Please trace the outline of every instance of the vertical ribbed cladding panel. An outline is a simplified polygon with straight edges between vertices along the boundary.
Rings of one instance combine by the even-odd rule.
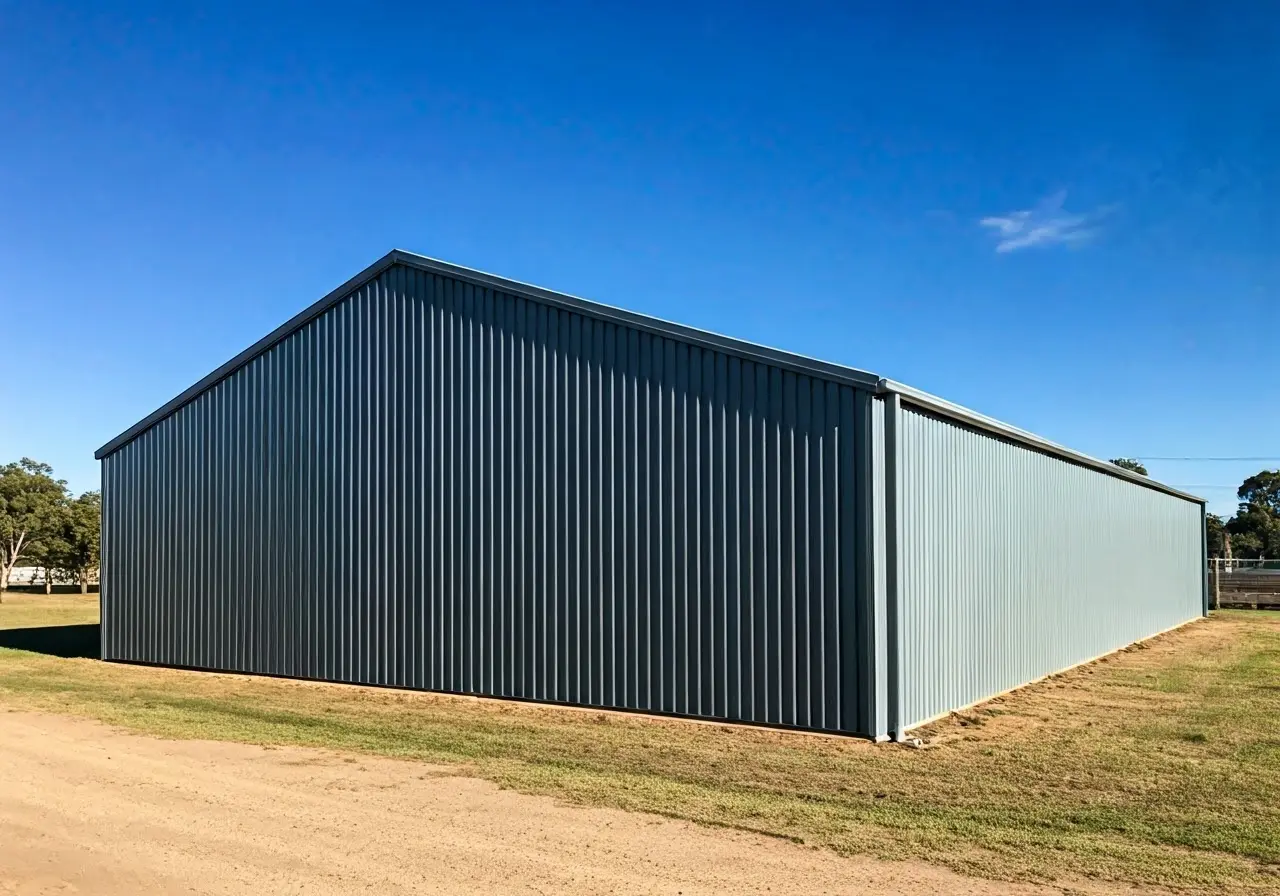
[[[906,724],[915,724],[1103,654],[1201,615],[1200,505],[1064,461],[904,406],[902,427],[904,574],[901,602],[904,654],[903,695]]]
[[[844,643],[857,592],[849,495],[860,439],[852,388],[424,271],[396,265],[105,458],[104,657],[113,659],[512,697],[843,731],[861,731],[854,650]]]

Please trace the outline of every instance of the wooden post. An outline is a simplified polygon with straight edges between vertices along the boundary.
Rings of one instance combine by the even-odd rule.
[[[1220,609],[1220,588],[1219,583],[1221,571],[1220,565],[1213,557],[1208,561],[1212,564],[1213,576],[1213,608],[1215,611]]]

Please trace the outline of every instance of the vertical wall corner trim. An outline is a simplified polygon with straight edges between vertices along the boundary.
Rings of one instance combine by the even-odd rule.
[[[885,479],[886,573],[887,673],[888,727],[894,741],[903,741],[906,726],[902,702],[902,627],[900,623],[900,614],[902,578],[902,536],[901,499],[902,487],[901,400],[899,394],[890,394],[885,399],[885,456],[884,469]]]
[[[885,733],[876,729],[879,716],[877,677],[879,673],[876,653],[875,548],[875,519],[873,495],[875,485],[873,403],[876,399],[865,391],[857,390],[855,394],[855,421],[857,442],[855,479],[851,495],[856,507],[856,556],[857,570],[854,596],[857,618],[856,629],[846,650],[856,647],[860,680],[859,701],[859,730],[872,737]]]
[[[1202,612],[1205,617],[1209,616],[1210,604],[1209,574],[1208,570],[1209,562],[1207,534],[1207,507],[1201,504],[1201,532],[1202,578]]]

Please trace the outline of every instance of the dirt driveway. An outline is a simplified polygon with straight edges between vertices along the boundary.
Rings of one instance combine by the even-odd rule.
[[[546,798],[520,795],[425,764],[291,748],[272,749],[219,742],[161,740],[118,732],[96,722],[0,709],[0,894],[141,893],[281,894],[412,893],[825,893],[942,892],[958,894],[1056,893],[1060,890],[976,882],[926,865],[843,858],[786,841],[618,811],[571,807]]]

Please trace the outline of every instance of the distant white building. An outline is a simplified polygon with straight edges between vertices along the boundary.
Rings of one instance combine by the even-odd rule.
[[[44,567],[34,566],[14,567],[11,572],[8,583],[9,587],[33,587],[45,585],[47,572]],[[90,583],[95,585],[98,581],[98,575],[96,570],[90,574]],[[64,582],[60,584],[74,584]]]
[[[46,578],[46,572],[43,567],[25,566],[27,567],[16,567],[11,571],[8,584],[12,586],[36,586],[45,584]]]

